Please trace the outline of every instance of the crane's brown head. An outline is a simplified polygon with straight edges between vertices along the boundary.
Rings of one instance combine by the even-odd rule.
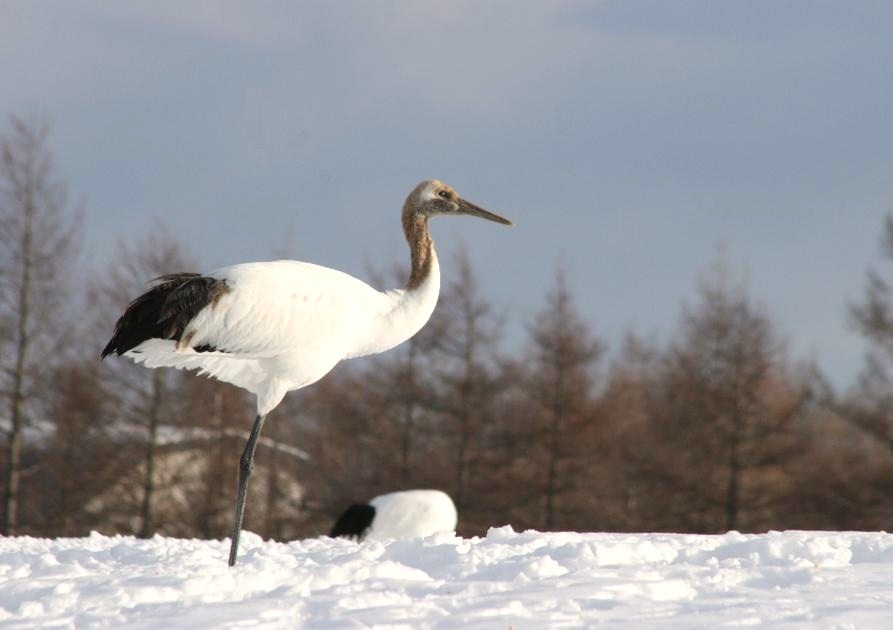
[[[461,198],[453,188],[437,180],[426,180],[417,185],[408,197],[404,206],[404,220],[411,219],[415,217],[426,218],[444,215],[468,215],[482,218],[509,226],[513,225],[511,221],[478,206]]]

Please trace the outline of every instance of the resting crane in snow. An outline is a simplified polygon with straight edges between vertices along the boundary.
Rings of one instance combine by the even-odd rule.
[[[377,496],[365,504],[352,504],[339,517],[330,532],[330,536],[372,541],[413,537],[424,537],[440,532],[455,531],[457,523],[457,510],[450,496],[439,490],[418,489],[395,492]]]
[[[439,265],[428,227],[428,218],[443,215],[472,215],[511,226],[510,221],[461,198],[454,189],[435,179],[421,182],[408,196],[402,209],[402,225],[410,249],[411,269],[406,288],[381,292],[342,272],[305,262],[287,260],[238,264],[206,274],[180,273],[160,277],[157,284],[131,302],[117,322],[114,333],[101,355],[126,356],[151,368],[170,367],[196,370],[254,393],[258,412],[240,460],[238,488],[228,565],[236,562],[249,478],[252,471],[255,448],[267,414],[277,406],[288,391],[299,389],[318,381],[341,360],[383,352],[409,339],[428,321],[438,298],[440,283]]]

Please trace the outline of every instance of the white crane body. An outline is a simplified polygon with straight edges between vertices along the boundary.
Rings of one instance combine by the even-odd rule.
[[[431,271],[414,291],[399,289],[382,292],[345,273],[310,263],[287,260],[239,264],[214,271],[204,276],[222,282],[224,287],[216,298],[197,313],[182,333],[181,341],[151,338],[128,351],[124,355],[149,367],[170,367],[193,369],[256,394],[258,415],[265,415],[277,406],[286,393],[314,383],[326,374],[341,360],[383,352],[410,338],[428,321],[438,299],[440,275],[435,253]],[[213,349],[196,352],[195,347],[209,347]]]

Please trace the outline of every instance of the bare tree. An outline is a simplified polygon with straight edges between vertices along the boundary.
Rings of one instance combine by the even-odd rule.
[[[865,367],[861,375],[855,400],[850,401],[850,418],[881,443],[893,454],[893,377],[890,372],[893,362],[893,287],[875,269],[867,272],[867,285],[862,302],[850,306],[851,318],[860,333],[872,344],[867,354]],[[893,259],[893,215],[887,215],[882,235],[882,251],[886,258]]]
[[[628,334],[608,372],[605,387],[597,402],[600,421],[594,447],[595,459],[592,464],[589,476],[589,485],[593,490],[591,499],[597,502],[602,528],[614,531],[642,531],[652,528],[651,509],[656,497],[651,494],[654,477],[661,477],[661,471],[649,464],[655,460],[654,452],[662,446],[651,439],[651,424],[658,406],[657,395],[662,354],[656,343],[644,340],[633,334]]]
[[[785,513],[777,528],[852,530],[875,530],[888,529],[893,521],[893,502],[890,497],[893,480],[893,464],[887,444],[862,427],[861,419],[853,420],[853,414],[863,414],[863,406],[870,408],[871,400],[860,400],[859,387],[851,397],[855,399],[839,404],[833,391],[818,370],[811,366],[804,373],[808,393],[798,425],[803,449],[787,466],[794,481],[784,499]]]
[[[456,258],[458,273],[445,290],[432,323],[438,334],[434,342],[434,361],[430,367],[433,377],[431,385],[434,395],[432,407],[438,413],[442,427],[438,450],[451,453],[452,484],[442,483],[443,487],[452,487],[454,500],[463,518],[463,527],[468,531],[481,529],[491,494],[495,471],[491,469],[491,445],[488,437],[496,412],[497,401],[507,385],[500,375],[497,346],[503,321],[494,314],[491,306],[479,293],[467,253],[463,248]]]
[[[67,293],[67,277],[75,259],[81,222],[80,217],[67,211],[65,188],[57,176],[48,142],[48,125],[11,116],[6,129],[0,137],[0,319],[4,329],[0,336],[0,364],[4,402],[8,411],[7,444],[3,477],[2,534],[13,535],[19,526],[19,504],[22,476],[21,463],[23,430],[35,417],[39,410],[37,395],[51,370],[54,358],[63,353],[61,341],[67,329],[63,309]]]
[[[861,470],[864,482],[849,495],[861,497],[868,507],[861,509],[861,515],[879,514],[878,527],[889,528],[893,518],[893,503],[890,490],[893,485],[893,401],[893,287],[878,270],[870,269],[867,273],[867,284],[862,301],[850,306],[851,319],[860,333],[869,343],[865,364],[856,386],[844,400],[841,410],[842,416],[876,442],[886,455],[885,462],[878,464],[870,454],[873,449],[865,449]],[[893,213],[885,218],[881,239],[882,253],[887,260],[893,260]]]
[[[105,376],[114,386],[122,430],[131,436],[143,432],[142,446],[141,489],[137,506],[131,506],[126,501],[118,508],[125,511],[136,508],[139,524],[135,533],[142,537],[150,537],[156,529],[156,484],[158,479],[157,460],[159,449],[159,430],[164,423],[170,424],[172,391],[176,379],[191,377],[165,369],[148,370],[129,361],[117,360],[105,369]],[[176,240],[161,226],[157,226],[136,246],[120,244],[114,260],[109,269],[91,289],[96,324],[108,337],[111,333],[115,319],[130,298],[142,289],[148,279],[181,270],[190,266]]]
[[[721,264],[700,286],[699,303],[692,309],[684,309],[680,339],[668,350],[661,376],[661,400],[654,419],[659,442],[665,445],[664,467],[677,502],[666,511],[688,521],[686,528],[698,531],[717,531],[760,526],[760,516],[778,499],[785,481],[782,466],[796,447],[795,425],[803,392],[788,375],[783,348],[768,318],[751,303],[743,286],[732,286]]]
[[[68,360],[54,368],[54,386],[47,392],[48,417],[54,428],[39,447],[41,465],[37,478],[42,485],[27,494],[35,522],[29,529],[44,536],[63,536],[86,535],[92,528],[104,526],[101,522],[96,522],[84,508],[96,496],[115,481],[124,471],[127,458],[121,457],[120,446],[113,438],[114,405],[101,375],[92,352],[86,356]]]
[[[352,398],[355,405],[351,418],[343,418],[339,420],[367,427],[373,434],[362,439],[372,448],[383,454],[388,453],[387,460],[380,462],[377,476],[384,491],[400,488],[410,488],[419,484],[437,467],[430,451],[433,427],[435,423],[435,404],[434,371],[436,347],[440,334],[431,332],[442,328],[434,320],[430,326],[399,347],[384,355],[370,358],[355,371],[343,370],[339,374],[352,374],[347,380],[355,380],[353,387],[363,392],[362,398]],[[350,389],[351,385],[344,383],[340,389]]]
[[[531,355],[526,362],[524,382],[534,415],[534,422],[540,429],[538,443],[544,458],[544,476],[542,526],[548,531],[560,525],[559,515],[562,511],[559,505],[560,497],[574,487],[587,456],[580,437],[593,422],[590,403],[593,385],[592,368],[603,352],[604,345],[593,336],[584,320],[577,313],[563,274],[558,273],[553,291],[547,296],[547,304],[530,328],[532,346]]]

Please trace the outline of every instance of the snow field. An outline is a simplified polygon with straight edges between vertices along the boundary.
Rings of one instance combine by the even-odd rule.
[[[791,532],[745,535],[734,532],[719,536],[658,534],[518,533],[507,527],[491,529],[485,538],[462,539],[452,534],[361,544],[341,539],[318,538],[286,543],[269,542],[245,531],[242,554],[234,570],[226,566],[227,541],[92,536],[76,539],[0,538],[0,628],[61,627],[194,628],[198,627],[315,628],[387,627],[392,628],[571,628],[595,625],[646,628],[740,627],[831,628],[893,628],[893,536],[883,533]]]

